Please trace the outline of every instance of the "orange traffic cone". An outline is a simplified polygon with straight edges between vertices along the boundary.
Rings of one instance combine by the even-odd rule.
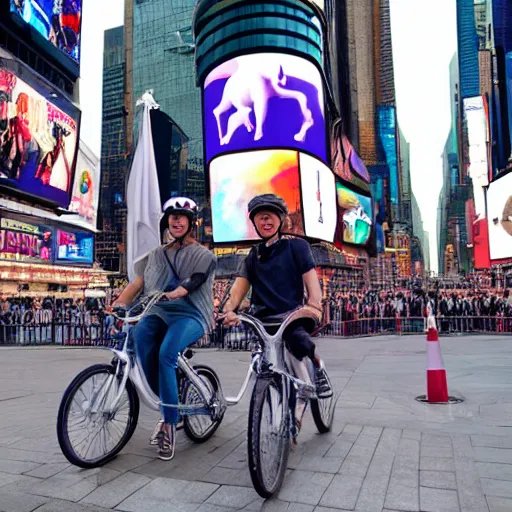
[[[426,372],[427,388],[427,402],[432,403],[448,403],[449,399],[447,384],[446,370],[444,368],[439,341],[438,332],[436,326],[434,317],[430,314],[427,321],[427,368]]]

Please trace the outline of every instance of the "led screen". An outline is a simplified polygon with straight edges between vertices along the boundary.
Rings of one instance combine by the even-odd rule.
[[[100,174],[100,169],[98,159],[86,146],[81,143],[78,154],[71,202],[68,209],[76,213],[76,218],[67,218],[67,222],[80,225],[90,228],[96,228],[97,222],[97,213],[99,198]]]
[[[300,154],[300,175],[301,181],[302,201],[304,212],[304,222],[306,235],[313,238],[317,238],[329,242],[333,242],[336,228],[337,217],[336,200],[336,191],[334,175],[328,167],[318,160],[308,155]]]
[[[2,135],[0,139],[0,184],[6,186],[67,208],[73,176],[73,168],[77,143],[77,121],[21,79],[0,61],[0,128]]]
[[[363,161],[357,153],[346,135],[341,134],[339,130],[335,130],[334,135],[331,140],[331,156],[334,172],[342,179],[348,182],[352,182],[357,185],[363,187],[371,182],[370,174]],[[364,184],[361,184],[358,179],[363,180]]]
[[[273,193],[283,198],[288,205],[289,216],[284,225],[285,231],[294,234],[304,235],[304,226],[302,213],[298,155],[296,151],[282,150],[266,150],[243,154],[234,154],[221,156],[210,163],[210,182],[213,234],[215,243],[224,243],[260,239],[247,215],[248,202],[256,195],[267,193]]]
[[[0,260],[9,260],[42,263],[51,262],[53,255],[53,241],[54,231],[50,226],[29,223],[7,218],[0,218]]]
[[[204,115],[207,163],[221,153],[269,148],[284,148],[297,149],[310,153],[327,163],[326,131],[325,127],[323,85],[320,73],[315,65],[306,60],[292,55],[268,53],[239,56],[216,67],[207,77],[204,85]]]
[[[63,262],[92,263],[93,259],[94,238],[91,233],[79,232],[70,232],[57,230],[57,238],[56,261]]]
[[[346,187],[337,181],[336,186],[338,205],[341,211],[343,222],[343,241],[347,243],[359,245],[365,245],[370,238],[372,225],[372,202],[370,197],[366,197],[351,190]]]
[[[38,32],[49,42],[58,48],[65,54],[78,63],[80,56],[80,34],[81,22],[82,0],[10,0],[10,10],[17,15]]]
[[[512,172],[490,184],[487,196],[488,220],[489,232],[490,254],[492,260],[512,258]]]
[[[484,188],[489,184],[488,175],[488,159],[487,142],[488,138],[487,127],[487,120],[485,112],[483,97],[478,97],[463,99],[469,149],[469,162],[468,173],[472,180],[474,197],[475,213],[478,219],[484,219],[486,214],[485,207],[485,193]]]

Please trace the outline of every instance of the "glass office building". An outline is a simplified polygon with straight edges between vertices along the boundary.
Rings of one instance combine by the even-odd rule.
[[[102,178],[101,183],[99,217],[99,228],[102,232],[96,238],[96,258],[105,270],[116,272],[122,270],[121,252],[120,247],[123,243],[126,220],[126,210],[124,194],[128,162],[125,155],[126,151],[125,145],[126,133],[124,102],[125,76],[124,43],[124,26],[105,31],[104,40],[104,57],[103,76],[101,160]]]
[[[153,94],[161,109],[170,118],[168,122],[174,125],[174,131],[185,141],[186,147],[182,153],[182,157],[186,156],[186,164],[182,159],[176,158],[176,151],[171,151],[169,165],[176,168],[170,169],[173,179],[169,186],[172,193],[187,194],[202,203],[204,199],[202,114],[200,89],[196,87],[194,52],[191,26],[195,4],[195,0],[153,0],[133,2],[133,49],[132,76],[133,98],[135,102],[147,89],[153,89]]]
[[[474,0],[457,0],[457,19],[458,41],[458,50],[460,81],[460,87],[461,99],[478,96],[480,92],[479,63],[478,56],[478,40],[476,28],[475,17]]]

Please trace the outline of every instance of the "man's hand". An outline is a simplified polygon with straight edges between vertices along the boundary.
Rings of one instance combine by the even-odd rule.
[[[317,322],[320,322],[322,318],[323,314],[322,310],[315,306],[308,304],[307,304],[303,307],[306,309],[312,313],[313,313],[316,318]]]
[[[223,319],[223,325],[227,327],[231,327],[240,325],[240,320],[237,314],[233,311],[229,311],[226,313],[222,313],[219,317],[219,319]]]

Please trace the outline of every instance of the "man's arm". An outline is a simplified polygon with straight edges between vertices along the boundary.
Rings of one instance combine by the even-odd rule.
[[[307,305],[313,308],[322,313],[322,293],[319,281],[318,275],[315,268],[314,268],[303,274],[303,280],[306,290],[308,298]]]
[[[230,292],[229,298],[226,303],[223,309],[223,312],[226,313],[234,311],[239,307],[243,300],[246,296],[250,288],[250,283],[246,278],[242,277],[237,277]]]
[[[142,292],[144,285],[144,280],[143,276],[137,276],[135,280],[128,284],[124,290],[122,291],[120,295],[112,305],[113,306],[129,306],[138,296]]]

